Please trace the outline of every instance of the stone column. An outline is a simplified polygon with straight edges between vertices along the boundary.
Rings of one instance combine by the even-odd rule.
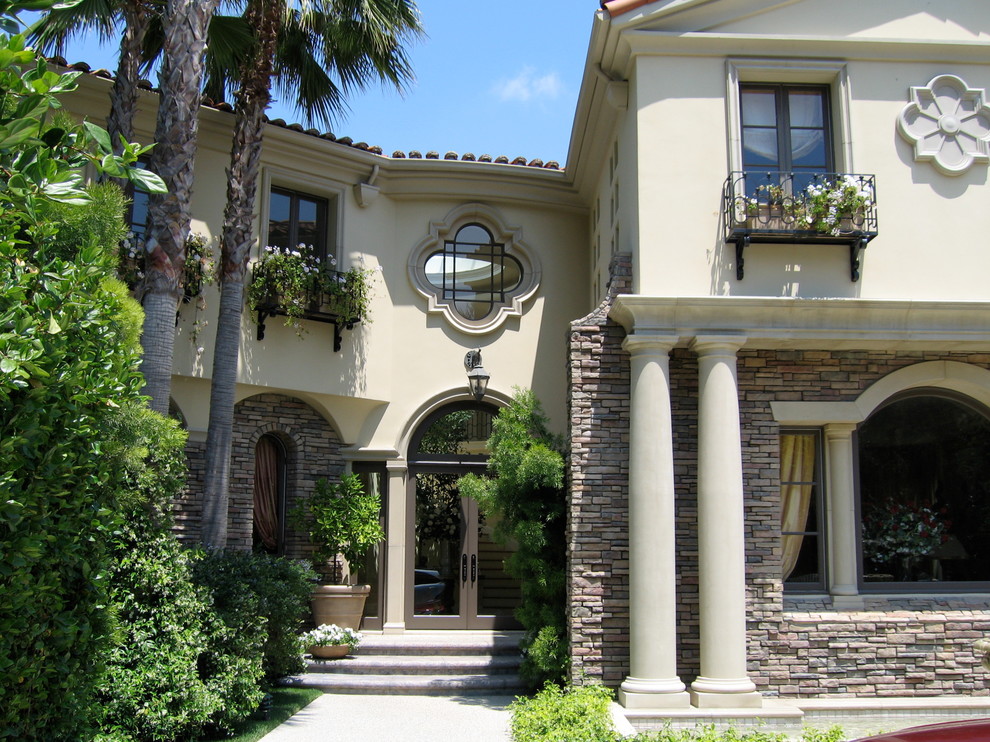
[[[739,336],[697,336],[691,345],[698,354],[699,367],[698,464],[698,524],[701,674],[691,685],[691,702],[698,707],[760,707],[763,701],[747,674],[746,658],[745,522],[738,396],[736,372],[736,352],[746,339]]]
[[[857,548],[856,540],[857,526],[855,510],[855,485],[852,436],[857,426],[852,423],[830,423],[825,426],[827,473],[827,517],[830,564],[830,590],[835,607],[848,608],[863,608],[864,602],[858,594],[858,582],[856,558]]]
[[[387,540],[385,547],[385,568],[381,587],[384,591],[384,604],[383,633],[400,633],[405,631],[405,606],[406,582],[409,577],[406,572],[406,537],[407,501],[406,482],[408,471],[405,462],[389,461],[387,467],[388,507],[386,517]]]
[[[631,355],[630,395],[629,513],[630,607],[630,674],[620,686],[619,699],[626,708],[657,708],[688,707],[690,698],[676,672],[676,585],[673,453],[669,374],[669,351],[677,341],[677,336],[636,334],[626,337],[624,347]]]

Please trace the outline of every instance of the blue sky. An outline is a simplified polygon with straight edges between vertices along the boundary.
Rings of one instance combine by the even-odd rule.
[[[594,14],[599,6],[597,0],[538,0],[526,4],[497,0],[419,0],[419,6],[426,35],[409,47],[416,79],[405,95],[376,88],[348,100],[350,109],[331,129],[335,134],[382,147],[385,153],[411,150],[484,154],[564,162]],[[101,48],[94,38],[71,43],[65,55],[69,62],[85,61],[96,67],[115,68],[115,47]],[[269,117],[301,122],[301,117],[290,108],[277,103],[269,112]]]

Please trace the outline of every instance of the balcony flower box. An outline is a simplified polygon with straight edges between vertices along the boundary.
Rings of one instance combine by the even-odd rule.
[[[334,351],[340,351],[341,329],[352,329],[357,322],[368,321],[370,297],[370,278],[373,271],[357,267],[343,272],[335,270],[334,259],[322,260],[310,247],[300,245],[295,248],[266,247],[262,259],[254,264],[248,294],[251,309],[258,313],[258,340],[264,339],[266,318],[278,315],[285,316],[287,325],[294,327],[299,334],[303,331],[301,323],[303,319],[334,324]]]
[[[815,174],[735,172],[727,178],[723,191],[723,218],[726,230],[726,242],[736,243],[736,279],[743,280],[743,250],[752,243],[840,244],[849,246],[851,280],[859,279],[859,254],[877,234],[875,178],[871,175],[828,173]]]

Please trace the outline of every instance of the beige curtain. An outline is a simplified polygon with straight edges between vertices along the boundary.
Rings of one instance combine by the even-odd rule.
[[[278,543],[278,517],[279,461],[280,454],[279,445],[271,436],[266,435],[260,438],[256,447],[253,500],[254,518],[254,531],[268,551],[277,551]]]
[[[808,434],[782,434],[780,444],[780,472],[782,507],[781,529],[784,533],[805,530],[814,487],[813,483],[815,472],[815,436]],[[783,545],[783,580],[787,579],[795,568],[803,541],[803,535],[784,535],[782,539]]]

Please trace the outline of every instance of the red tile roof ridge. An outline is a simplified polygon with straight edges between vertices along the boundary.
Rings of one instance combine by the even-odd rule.
[[[288,123],[282,118],[269,119],[266,115],[265,119],[268,124],[319,138],[355,149],[386,157],[381,147],[363,142],[356,142],[350,137],[337,137],[331,132],[321,132],[313,128],[306,129],[300,123]],[[113,74],[104,68],[95,70],[85,62],[68,63],[62,56],[53,55],[46,58],[49,63],[94,76],[113,80]],[[540,169],[561,170],[559,163],[555,161],[544,162],[538,158],[528,161],[522,157],[517,157],[510,163]],[[510,162],[508,158],[501,156],[494,158],[487,154],[476,157],[471,153],[466,153],[460,156],[460,161],[504,164]],[[204,95],[200,97],[202,106],[233,114],[234,110],[232,105],[223,101],[217,102]],[[419,159],[423,157],[419,151],[413,150],[406,154],[397,150],[391,155],[391,159]],[[143,79],[138,82],[139,89],[157,92],[150,81]],[[449,160],[458,160],[458,155],[453,152],[447,152],[442,159]],[[427,159],[440,159],[439,153],[430,151],[426,156]]]
[[[601,7],[608,13],[610,17],[615,17],[631,11],[648,4],[655,0],[602,0]]]

